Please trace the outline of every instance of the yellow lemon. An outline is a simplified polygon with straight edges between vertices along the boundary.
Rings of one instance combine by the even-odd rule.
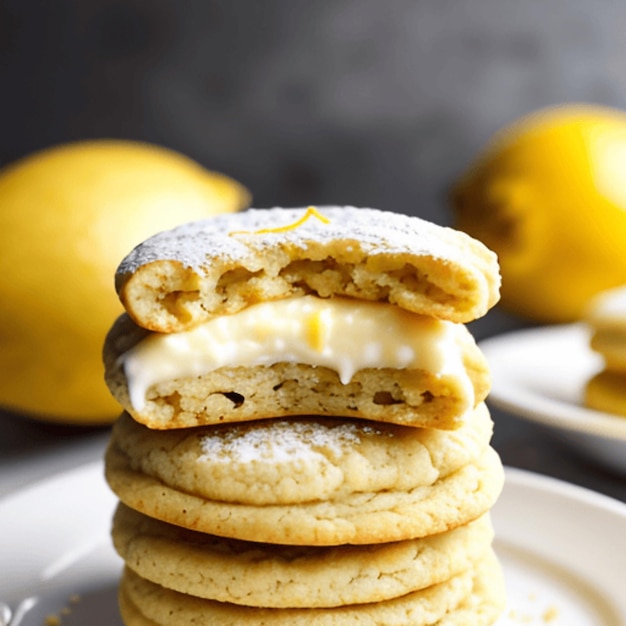
[[[504,308],[527,318],[543,322],[568,322],[579,318],[588,300],[600,291],[626,283],[626,113],[605,107],[581,104],[559,106],[539,111],[519,120],[496,135],[454,187],[452,195],[456,226],[481,240],[499,255],[503,280],[501,301]]]
[[[183,222],[244,208],[250,198],[246,188],[228,177],[207,170],[181,154],[149,144],[125,141],[103,140],[62,145],[30,155],[0,171],[0,405],[35,417],[66,423],[94,424],[111,422],[120,411],[103,382],[102,346],[106,332],[122,310],[113,287],[114,271],[124,255],[148,236]]]

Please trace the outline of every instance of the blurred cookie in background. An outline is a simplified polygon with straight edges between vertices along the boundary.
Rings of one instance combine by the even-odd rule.
[[[626,285],[602,292],[591,301],[585,313],[584,320],[590,331],[589,345],[593,351],[601,355],[605,366],[587,382],[584,393],[584,402],[587,407],[606,412],[626,416]]]

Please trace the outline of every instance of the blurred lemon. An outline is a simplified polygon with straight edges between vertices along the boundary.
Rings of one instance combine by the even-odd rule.
[[[602,290],[626,283],[626,113],[605,107],[589,105],[565,105],[539,111],[523,118],[497,134],[453,189],[452,201],[455,212],[455,226],[481,240],[499,255],[503,280],[501,304],[510,311],[540,322],[568,322],[579,318],[587,301]]]
[[[106,332],[122,309],[113,288],[114,272],[119,262],[133,247],[152,234],[184,222],[242,208],[249,202],[248,190],[230,178],[202,168],[199,164],[173,151],[143,143],[105,140],[68,144],[37,153],[0,170],[0,404],[15,411],[62,423],[94,424],[111,422],[120,411],[104,384],[101,351]]]

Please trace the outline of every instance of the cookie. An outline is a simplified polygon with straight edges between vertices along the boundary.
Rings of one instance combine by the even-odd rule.
[[[583,320],[589,328],[591,333],[590,342],[590,347],[602,356],[607,370],[624,372],[626,375],[626,287],[618,287],[601,293],[592,299],[584,313]]]
[[[591,377],[587,382],[584,389],[583,400],[585,406],[592,409],[616,415],[626,416],[626,372],[604,370]]]
[[[147,475],[176,490],[211,500],[261,506],[268,504],[292,505],[323,500],[340,500],[346,496],[383,491],[404,491],[418,487],[428,486],[479,458],[489,445],[493,426],[487,407],[483,404],[471,414],[462,428],[449,432],[432,429],[417,429],[381,423],[314,416],[285,419],[262,420],[240,424],[162,431],[150,430],[123,414],[114,426],[111,440],[127,458],[133,470]]]
[[[231,314],[254,303],[312,294],[322,297],[341,296],[390,303],[420,314],[465,323],[483,315],[499,298],[500,278],[496,255],[481,243],[462,232],[439,226],[415,217],[365,208],[347,207],[321,207],[316,209],[254,209],[231,215],[226,214],[188,224],[154,236],[136,247],[121,263],[116,273],[116,289],[125,308],[139,326],[158,332],[180,332],[218,315]]]
[[[506,603],[506,587],[502,569],[495,553],[491,553],[479,564],[477,574],[474,578],[472,592],[454,610],[437,622],[436,626],[490,626],[494,624],[504,611]]]
[[[283,546],[225,539],[172,526],[140,514],[120,504],[114,516],[112,535],[115,548],[128,566],[143,578],[173,590],[199,597],[242,605],[279,608],[329,607],[387,600],[442,582],[466,570],[487,551],[493,538],[493,529],[488,515],[451,531],[420,539],[382,544],[320,548]]]
[[[201,327],[175,334],[148,333],[134,324],[128,316],[121,316],[108,334],[104,350],[106,381],[114,396],[135,419],[151,428],[164,429],[312,413],[325,415],[354,417],[395,423],[451,429],[461,425],[464,415],[486,397],[490,382],[489,366],[466,326],[417,316],[396,307],[341,298],[322,299],[306,296],[300,299],[281,301],[281,313],[253,305],[241,313],[215,319]],[[350,320],[349,327],[340,320]]]
[[[277,490],[272,484],[260,485],[251,490],[261,498],[266,495],[266,501],[260,504],[212,499],[166,484],[162,479],[144,472],[121,449],[118,442],[112,441],[106,453],[105,474],[110,487],[126,505],[151,517],[194,530],[220,536],[268,543],[315,546],[378,543],[417,538],[446,531],[464,524],[482,515],[493,505],[503,486],[504,475],[499,456],[488,446],[477,459],[428,485],[346,493],[339,498],[316,499],[294,503],[272,503],[272,496]],[[280,492],[289,494],[291,486],[297,492],[297,479],[286,473],[281,476]],[[388,468],[400,483],[407,472],[403,467]],[[358,474],[358,466],[349,469]]]
[[[214,626],[244,625],[287,626],[340,626],[356,624],[360,626],[460,626],[488,626],[494,623],[503,610],[505,599],[502,573],[494,554],[490,551],[474,567],[439,584],[390,600],[331,608],[279,609],[251,607],[203,599],[170,590],[143,579],[129,569],[124,570],[119,597],[122,616],[127,626]]]

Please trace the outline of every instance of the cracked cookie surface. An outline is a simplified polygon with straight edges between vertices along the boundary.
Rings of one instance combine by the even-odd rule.
[[[419,539],[382,544],[321,548],[284,546],[225,539],[158,522],[120,504],[115,515],[112,534],[116,550],[128,566],[143,578],[171,589],[199,597],[237,604],[278,608],[301,608],[328,607],[381,601],[400,596],[444,581],[468,569],[488,551],[493,537],[493,529],[488,514],[449,532]]]
[[[350,626],[354,625],[365,626],[460,626],[488,626],[493,624],[503,609],[505,597],[503,575],[495,556],[491,550],[469,569],[441,583],[386,601],[330,608],[282,609],[251,607],[202,599],[163,588],[140,577],[128,569],[125,570],[120,589],[120,604],[126,626],[170,626],[173,622],[179,626],[211,626],[215,624],[245,626]]]

